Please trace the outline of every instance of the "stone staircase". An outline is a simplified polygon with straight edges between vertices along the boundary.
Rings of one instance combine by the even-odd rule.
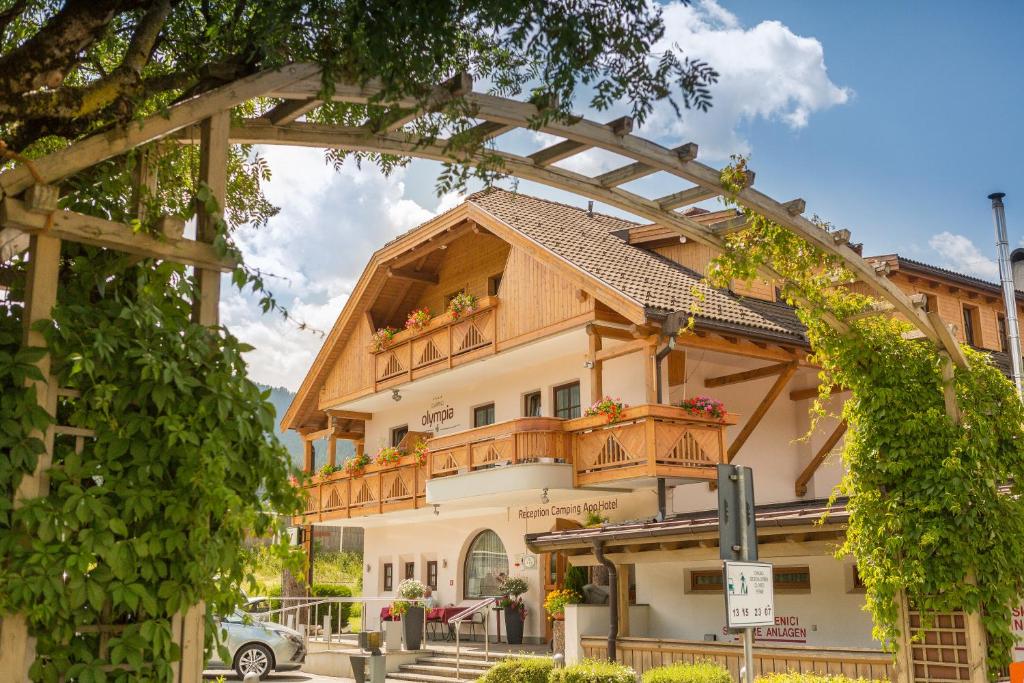
[[[484,654],[479,652],[463,653],[461,657],[461,671],[457,674],[455,653],[433,652],[417,659],[415,663],[400,665],[399,671],[387,674],[387,680],[406,681],[421,683],[464,683],[468,681],[474,681],[482,676],[493,666],[502,659],[513,655],[506,653],[491,653],[489,661],[484,659]]]

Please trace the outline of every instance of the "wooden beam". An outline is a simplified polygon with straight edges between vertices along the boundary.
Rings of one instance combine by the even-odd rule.
[[[594,178],[601,185],[609,188],[618,186],[650,175],[659,171],[659,169],[642,162],[635,162],[599,175]],[[687,161],[697,157],[697,143],[688,143],[673,149],[679,154],[681,158]]]
[[[794,401],[808,400],[817,398],[820,393],[818,387],[812,387],[810,388],[793,390],[789,394],[789,398]],[[830,395],[834,395],[847,392],[849,389],[842,387],[834,387],[830,390]]]
[[[470,229],[469,223],[452,228],[412,247],[409,251],[392,259],[388,265],[394,269],[398,269],[431,253],[448,245],[466,234]]]
[[[716,335],[702,333],[698,331],[697,333],[687,333],[677,336],[677,344],[684,347],[692,348],[766,360],[771,360],[779,362],[789,362],[794,360],[805,361],[808,351],[794,347],[769,346],[763,347],[743,339],[739,339],[735,342],[730,342]]]
[[[142,121],[131,121],[113,129],[103,131],[59,151],[33,161],[34,168],[46,183],[52,183],[106,160],[204,119],[280,87],[285,87],[302,79],[313,78],[316,82],[320,81],[320,66],[312,63],[298,63],[263,72],[234,81],[214,90],[187,99]],[[37,181],[26,166],[18,165],[0,174],[0,185],[5,196],[17,196]]]
[[[327,452],[327,465],[333,468],[336,466],[337,440],[334,438],[328,438],[327,445],[328,445]]]
[[[714,222],[708,225],[709,230],[714,234],[719,237],[739,232],[750,226],[750,223],[745,215],[734,216],[734,217]]]
[[[649,339],[645,337],[620,344],[610,348],[600,350],[595,353],[595,361],[599,362],[609,360],[633,353],[647,350],[650,344]]]
[[[287,100],[279,104],[264,115],[273,125],[284,125],[297,119],[325,103],[321,100],[316,98],[309,98],[301,100]]]
[[[188,239],[174,241],[164,240],[134,231],[131,226],[67,210],[56,211],[52,215],[52,223],[46,215],[29,211],[21,200],[6,196],[0,208],[0,224],[14,229],[25,235],[45,233],[63,240],[77,242],[115,250],[139,256],[166,260],[218,271],[230,271],[238,264],[232,259],[222,258],[211,245]]]
[[[385,113],[383,123],[376,129],[391,132],[399,130],[424,114],[437,111],[450,101],[463,96],[471,92],[473,87],[473,80],[470,74],[462,72],[445,81],[434,88],[423,103],[413,107],[398,107]]]
[[[715,190],[698,186],[692,188],[661,197],[654,200],[662,210],[673,210],[685,206],[687,206],[719,196],[723,190],[721,189]]]
[[[771,406],[781,393],[784,388],[798,368],[798,364],[794,361],[781,373],[755,410],[743,426],[740,432],[729,446],[727,454],[727,462],[731,462],[762,420]]]
[[[517,126],[506,125],[489,121],[485,121],[466,130],[463,134],[470,139],[482,142],[485,142],[515,129]]]
[[[303,472],[310,474],[312,474],[314,467],[314,454],[312,441],[304,439],[302,443],[303,449]]]
[[[436,284],[440,281],[438,274],[424,271],[418,271],[406,268],[393,268],[389,267],[386,274],[391,278],[400,279],[431,284]]]
[[[227,200],[227,169],[230,146],[229,138],[231,121],[230,111],[224,110],[201,122],[201,135],[199,169],[199,180],[207,186],[213,199],[217,204],[216,211],[211,212],[201,205],[197,207],[196,222],[196,242],[213,243],[218,237],[218,225],[223,218]],[[198,283],[197,299],[193,303],[193,321],[201,325],[214,326],[219,325],[219,311],[221,276],[217,270],[201,268],[195,272]]]
[[[372,413],[346,410],[329,408],[324,411],[329,415],[336,418],[363,421],[370,421],[372,418]]]
[[[547,166],[575,155],[589,149],[592,145],[573,140],[566,139],[527,156],[537,166]],[[631,117],[625,116],[614,120],[605,125],[617,136],[626,135],[632,131],[633,121]]]
[[[595,403],[601,400],[603,396],[603,362],[597,359],[598,354],[602,348],[602,339],[595,325],[587,325],[586,329],[588,336],[588,360],[591,365],[590,370],[590,384],[591,390],[590,394],[591,404]]]
[[[721,376],[705,378],[704,385],[707,388],[712,388],[750,381],[766,377],[777,375],[783,372],[791,366],[792,362],[785,362]]]
[[[843,419],[822,445],[808,464],[797,478],[795,484],[795,493],[797,497],[803,497],[807,492],[807,484],[813,476],[824,460],[832,451],[846,432],[847,428],[847,423]]]

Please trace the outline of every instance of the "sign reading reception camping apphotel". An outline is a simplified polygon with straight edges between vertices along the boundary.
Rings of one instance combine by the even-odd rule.
[[[744,628],[774,625],[773,574],[772,565],[764,563],[726,561],[724,569],[724,585],[726,601],[727,627],[732,628]]]

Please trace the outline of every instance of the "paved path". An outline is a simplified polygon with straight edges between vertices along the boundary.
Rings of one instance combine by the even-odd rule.
[[[354,679],[318,675],[301,672],[289,672],[287,673],[275,673],[267,675],[262,679],[264,683],[354,683]],[[219,676],[223,675],[226,681],[237,681],[241,680],[233,673],[225,671],[212,671],[204,673],[204,678],[208,681],[216,681]]]

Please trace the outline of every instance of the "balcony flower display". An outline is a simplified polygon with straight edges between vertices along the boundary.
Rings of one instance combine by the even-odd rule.
[[[584,416],[605,416],[608,423],[614,422],[621,418],[623,412],[627,405],[617,398],[613,399],[607,396],[585,409]]]
[[[456,294],[449,302],[448,309],[451,314],[452,319],[456,320],[474,311],[478,305],[477,297],[464,291]]]
[[[432,316],[428,308],[424,307],[410,312],[407,317],[405,324],[405,329],[421,330],[428,326],[432,319]]]
[[[679,406],[691,414],[697,416],[717,419],[721,419],[725,417],[727,412],[722,402],[712,398],[704,396],[697,396],[692,398],[686,399],[680,402]]]
[[[521,644],[523,639],[523,627],[527,610],[521,596],[528,591],[528,585],[526,579],[521,577],[511,576],[504,579],[499,586],[499,591],[502,595],[497,604],[504,612],[508,644]]]
[[[325,479],[335,472],[340,471],[341,468],[325,463],[316,473],[323,479]]]
[[[371,336],[371,346],[374,351],[379,352],[385,349],[391,342],[399,331],[395,328],[387,326],[377,329]]]
[[[427,462],[428,452],[426,441],[421,439],[417,442],[413,448],[412,454],[416,456],[416,461],[419,466],[425,466]]]
[[[344,471],[351,477],[357,477],[362,476],[366,466],[370,464],[370,458],[365,454],[357,455],[347,460],[344,464]]]
[[[577,604],[582,603],[583,597],[577,592],[567,588],[559,588],[548,593],[543,606],[551,619],[557,621],[564,619],[564,614],[565,606],[569,604]]]
[[[378,465],[391,466],[397,465],[400,460],[405,454],[405,452],[396,447],[389,446],[381,449],[376,456],[376,462]]]

